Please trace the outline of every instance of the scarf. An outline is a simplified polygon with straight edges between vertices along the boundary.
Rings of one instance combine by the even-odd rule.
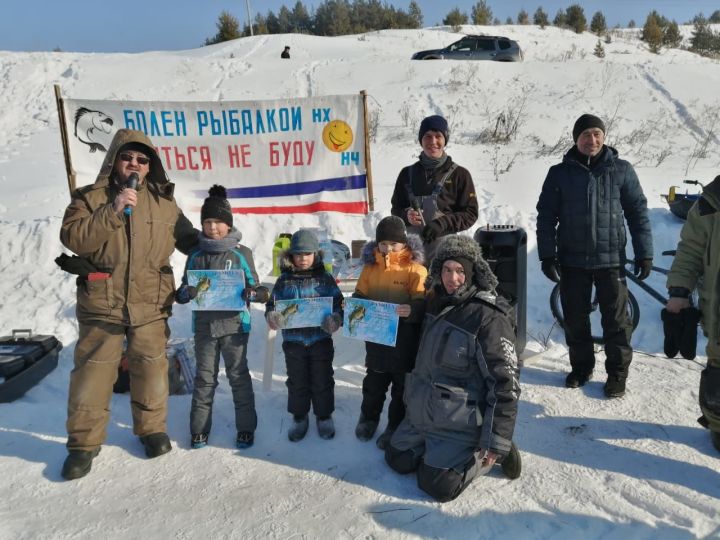
[[[436,159],[428,157],[424,152],[420,153],[419,160],[423,168],[427,171],[433,171],[445,164],[448,158],[447,154],[444,151],[440,158]]]
[[[225,237],[220,239],[210,239],[202,232],[199,233],[198,238],[199,242],[198,247],[203,251],[209,253],[223,253],[237,246],[243,236],[234,226]]]

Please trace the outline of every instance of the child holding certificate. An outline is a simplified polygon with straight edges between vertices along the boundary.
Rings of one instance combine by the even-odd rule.
[[[266,319],[269,327],[274,330],[282,329],[283,343],[287,370],[288,410],[294,417],[288,432],[289,441],[297,442],[305,437],[309,424],[308,415],[312,403],[319,435],[324,439],[332,439],[336,433],[332,417],[334,409],[334,374],[332,366],[334,355],[334,348],[331,336],[342,325],[342,294],[333,276],[326,271],[317,238],[312,231],[300,229],[292,236],[289,249],[282,255],[281,266],[282,272],[273,289],[266,307]],[[298,327],[296,321],[298,312],[304,309],[303,299],[313,299],[332,298],[331,310],[321,316],[312,326]],[[301,302],[285,302],[297,299]]]
[[[227,377],[231,386],[235,410],[235,420],[237,432],[236,445],[240,449],[252,447],[257,421],[252,383],[248,368],[247,351],[251,317],[247,309],[250,301],[265,303],[269,295],[266,287],[258,286],[258,278],[251,251],[240,243],[241,233],[233,227],[233,215],[224,186],[213,185],[201,209],[202,230],[198,245],[188,256],[181,286],[176,293],[176,302],[183,304],[195,299],[193,319],[196,372],[190,416],[191,448],[201,448],[206,446],[212,425],[212,410],[215,391],[218,385],[219,357],[222,352]],[[200,299],[210,298],[214,287],[221,279],[226,291],[229,286],[231,292],[242,290],[240,294],[227,294],[225,301],[237,309],[227,310]],[[189,276],[200,275],[199,281],[190,285]]]
[[[364,266],[355,289],[354,297],[399,304],[396,311],[400,319],[395,347],[366,341],[366,375],[363,381],[363,397],[360,416],[355,432],[358,439],[366,441],[372,438],[378,426],[388,388],[392,386],[387,427],[377,440],[377,446],[384,450],[393,433],[405,416],[405,407],[403,401],[405,374],[412,370],[418,345],[423,314],[426,272],[424,264],[424,253],[422,241],[419,236],[407,233],[403,220],[395,216],[390,216],[381,220],[376,229],[376,241],[366,244],[362,253]]]

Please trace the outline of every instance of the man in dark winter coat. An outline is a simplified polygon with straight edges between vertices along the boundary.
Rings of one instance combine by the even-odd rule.
[[[520,392],[518,363],[514,347],[515,338],[510,305],[494,292],[498,281],[483,258],[478,244],[468,237],[452,235],[442,240],[430,266],[426,312],[415,368],[406,378],[405,389],[406,415],[386,449],[386,462],[399,473],[417,472],[418,486],[439,501],[448,501],[457,497],[476,476],[487,473],[496,462],[501,463],[504,472],[511,480],[520,476],[520,454],[512,441]]]
[[[571,368],[565,384],[570,388],[582,386],[590,379],[595,363],[589,316],[593,283],[596,289],[602,317],[603,337],[605,345],[607,380],[604,389],[606,397],[621,397],[625,392],[625,387],[632,356],[631,338],[632,328],[627,312],[627,288],[625,279],[626,247],[625,219],[631,235],[635,262],[634,272],[641,279],[647,278],[651,270],[653,253],[651,229],[647,211],[647,202],[635,171],[627,161],[618,158],[618,151],[604,144],[605,126],[600,118],[585,113],[576,122],[573,129],[574,146],[564,157],[561,163],[550,168],[537,203],[537,247],[543,273],[552,281],[559,282]]]
[[[441,237],[469,229],[478,219],[478,205],[472,177],[466,169],[453,162],[452,158],[445,153],[445,148],[449,141],[449,128],[446,120],[442,116],[434,115],[426,118],[421,122],[418,137],[422,150],[417,162],[410,166],[403,168],[398,176],[391,200],[391,214],[403,218],[408,227],[408,232],[420,235],[424,240],[426,259],[429,263],[434,253],[438,241]]]
[[[711,430],[711,439],[716,449],[720,452],[720,247],[720,176],[717,176],[710,185],[705,186],[701,197],[688,213],[687,220],[681,232],[681,239],[667,281],[670,298],[665,309],[671,313],[678,313],[690,307],[689,294],[695,287],[699,285],[701,320],[703,330],[708,339],[706,347],[707,367],[701,372],[699,396],[700,405],[703,415],[698,421]],[[696,330],[693,324],[692,335],[696,338]]]
[[[167,320],[171,313],[175,289],[173,271],[168,259],[176,247],[186,253],[197,241],[197,232],[178,207],[173,196],[174,185],[170,183],[152,142],[141,132],[121,128],[114,137],[95,183],[76,190],[63,218],[60,236],[63,245],[87,261],[97,271],[77,280],[77,310],[79,336],[76,344],[68,398],[67,445],[69,454],[63,466],[62,475],[65,479],[75,479],[86,475],[105,438],[111,398],[125,339],[129,364],[133,432],[140,437],[148,457],[156,457],[171,451],[171,444],[167,434],[168,365],[166,346],[169,331]]]

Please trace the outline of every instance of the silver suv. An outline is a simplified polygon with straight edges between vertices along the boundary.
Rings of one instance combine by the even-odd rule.
[[[490,60],[508,62],[522,61],[523,55],[518,43],[507,38],[498,36],[468,35],[446,47],[442,49],[428,50],[415,53],[411,58],[415,60],[445,59],[464,60]]]

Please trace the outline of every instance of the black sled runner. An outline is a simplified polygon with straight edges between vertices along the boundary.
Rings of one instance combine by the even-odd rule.
[[[54,336],[44,335],[34,335],[31,330],[13,330],[11,336],[0,336],[0,403],[9,402],[16,400],[37,384],[58,365],[58,353],[62,349],[62,345]]]

